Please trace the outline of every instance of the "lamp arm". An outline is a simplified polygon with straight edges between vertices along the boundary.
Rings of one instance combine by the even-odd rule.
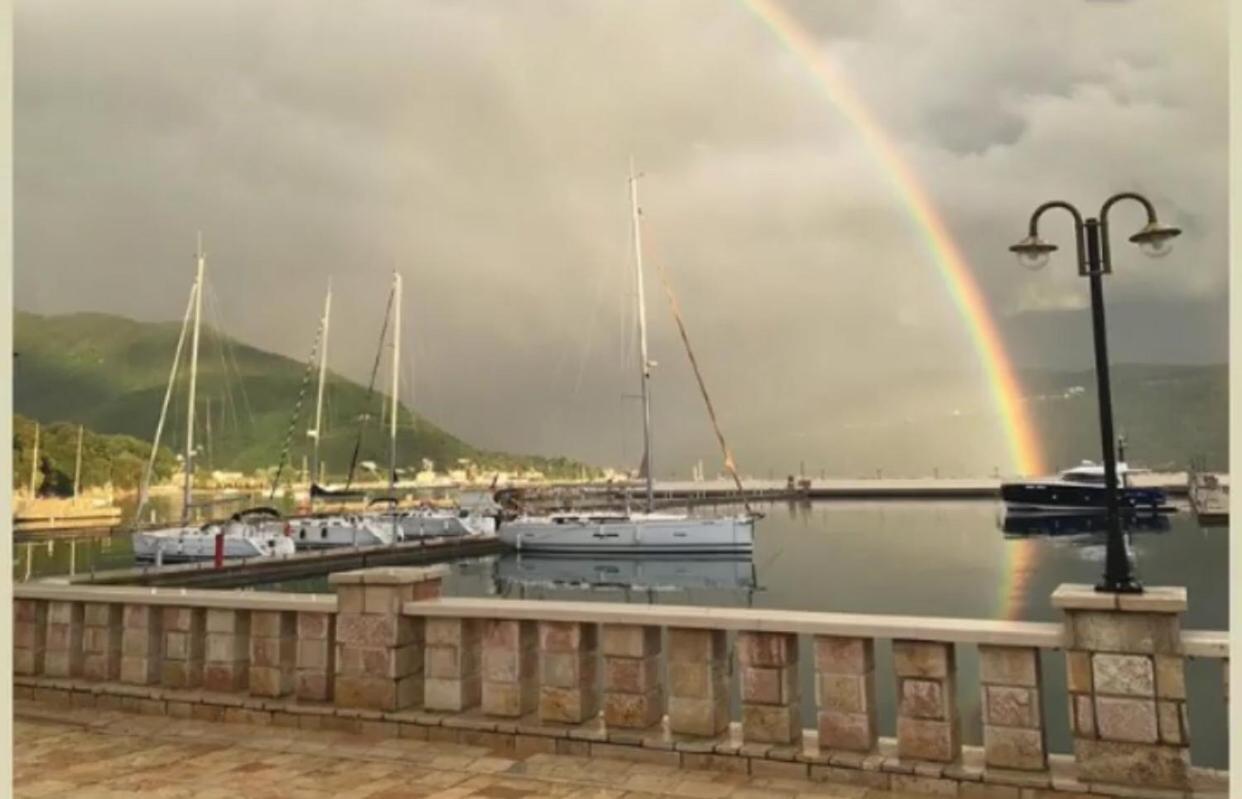
[[[1107,215],[1112,206],[1119,201],[1129,199],[1140,203],[1146,211],[1148,223],[1153,225],[1157,220],[1154,207],[1146,197],[1134,192],[1120,192],[1109,198],[1103,205],[1100,212],[1100,229],[1102,256],[1102,269],[1106,272],[1111,271],[1111,259],[1109,238],[1107,222]]]
[[[1076,251],[1080,274],[1085,273],[1087,266],[1084,237],[1084,222],[1081,213],[1071,204],[1065,201],[1055,200],[1040,205],[1032,214],[1029,226],[1029,232],[1032,237],[1038,237],[1038,223],[1040,218],[1046,211],[1056,208],[1063,209],[1070,213],[1074,220]]]

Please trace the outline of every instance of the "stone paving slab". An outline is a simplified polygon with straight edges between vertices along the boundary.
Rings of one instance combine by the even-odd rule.
[[[529,799],[761,799],[898,799],[899,794],[853,786],[675,768],[648,763],[546,754],[512,757],[477,746],[406,739],[370,739],[350,733],[179,720],[96,710],[59,708],[23,701],[15,705],[14,798],[60,797],[180,799]]]

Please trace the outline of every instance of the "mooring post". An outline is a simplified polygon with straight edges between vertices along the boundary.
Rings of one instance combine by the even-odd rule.
[[[224,543],[223,532],[222,530],[216,534],[214,542],[214,568],[219,569],[223,566]]]

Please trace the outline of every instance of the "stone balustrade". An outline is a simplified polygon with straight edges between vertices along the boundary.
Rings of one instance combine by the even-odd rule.
[[[1191,791],[1201,771],[1190,765],[1184,660],[1191,657],[1225,660],[1227,633],[1180,630],[1185,589],[1151,589],[1139,597],[1098,594],[1086,586],[1062,585],[1051,600],[1065,615],[1063,624],[743,609],[440,597],[441,569],[393,567],[333,574],[334,595],[31,584],[16,587],[14,655],[18,694],[196,717],[314,726],[481,743],[503,749],[601,755],[844,782],[903,791],[994,797],[1081,794],[1170,796]],[[983,747],[964,746],[958,662],[968,648],[977,651],[980,716],[971,732]],[[1049,753],[1046,707],[1053,701],[1068,706],[1073,753]],[[1041,651],[1063,650],[1067,696],[1047,697]],[[895,697],[895,740],[881,737],[876,681],[890,680]],[[891,674],[877,673],[877,646],[892,646]],[[807,661],[814,697],[801,691]]]

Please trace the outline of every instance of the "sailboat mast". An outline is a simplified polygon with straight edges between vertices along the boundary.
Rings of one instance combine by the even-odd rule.
[[[630,160],[630,187],[635,258],[635,267],[640,353],[641,395],[643,405],[644,467],[646,482],[646,511],[651,512],[654,506],[654,493],[651,446],[651,424],[649,383],[651,363],[648,354],[648,348],[644,286],[640,218],[641,214],[638,201],[637,184],[638,177],[635,171],[633,158]]]
[[[200,335],[204,268],[205,268],[205,255],[202,248],[201,233],[199,233],[197,242],[194,320],[191,355],[187,416],[187,432],[184,457],[185,475],[182,516],[183,523],[189,522],[189,512],[192,500],[193,452],[194,421],[196,398],[197,369]]]
[[[332,293],[330,280],[325,300],[322,321],[321,346],[315,418],[315,423],[313,434],[311,480],[317,480],[320,472],[320,442],[322,431],[322,414],[325,384],[330,313]]]
[[[84,426],[80,424],[79,431],[75,463],[73,497],[76,501],[79,495],[81,464]]]
[[[397,453],[397,426],[399,402],[399,376],[401,325],[402,279],[400,273],[394,271],[393,299],[394,307],[394,330],[393,334],[391,403],[390,422],[390,477],[389,484],[390,492],[395,494]]]

